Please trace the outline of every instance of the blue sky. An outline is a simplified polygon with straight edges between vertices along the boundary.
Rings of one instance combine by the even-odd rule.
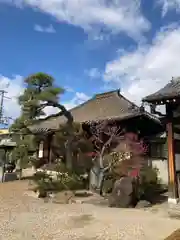
[[[19,114],[19,107],[16,101],[17,97],[23,90],[22,79],[30,74],[41,71],[51,74],[56,80],[56,83],[66,89],[66,93],[62,97],[62,102],[69,108],[86,100],[96,93],[111,90],[116,88],[120,88],[123,94],[135,102],[139,103],[142,97],[155,91],[169,81],[173,77],[180,76],[180,69],[179,65],[180,53],[180,0],[108,0],[0,0],[0,51],[1,55],[0,66],[0,88],[7,88],[8,94],[13,100],[6,100],[5,113],[10,116],[15,117]],[[6,86],[7,82],[9,87]]]

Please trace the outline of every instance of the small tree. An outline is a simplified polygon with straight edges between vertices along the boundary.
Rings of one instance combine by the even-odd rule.
[[[108,166],[104,166],[104,156],[110,149],[113,143],[117,143],[118,142],[120,137],[122,134],[122,129],[116,125],[115,126],[114,122],[108,123],[108,121],[100,121],[102,122],[92,123],[90,125],[90,132],[92,135],[91,140],[94,145],[94,149],[96,153],[96,160],[98,159],[99,168],[98,185],[99,190],[100,188],[100,193],[102,193],[102,187],[105,170],[106,172],[112,166],[112,162],[109,162]]]
[[[95,148],[94,149],[99,159],[99,165],[101,169],[104,169],[103,158],[104,154],[108,152],[108,151],[114,142],[115,143],[119,142],[120,138],[121,137],[123,132],[121,128],[116,125],[115,124],[114,126],[112,121],[110,125],[108,122],[109,121],[102,121],[98,123],[92,123],[90,126],[90,131],[92,135],[91,140],[93,143]]]

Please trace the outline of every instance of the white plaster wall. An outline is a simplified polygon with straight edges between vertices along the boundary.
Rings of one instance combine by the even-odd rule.
[[[167,184],[168,182],[168,163],[167,159],[150,159],[152,163],[152,166],[157,168],[159,171],[159,178],[162,182],[163,184]],[[180,154],[175,154],[176,167],[176,171],[180,171]]]
[[[175,154],[176,166],[176,171],[180,171],[180,154]]]
[[[159,176],[158,176],[162,183],[164,184],[168,184],[168,166],[167,159],[152,159],[151,162],[152,162],[152,166],[157,168],[159,171]]]
[[[159,178],[161,179],[162,183],[167,184],[168,182],[168,165],[167,156],[168,158],[167,142],[164,146],[165,155],[166,159],[150,159],[150,161],[152,164],[152,166],[158,168],[159,172]],[[180,171],[180,154],[175,154],[176,167],[176,171]],[[180,140],[180,134],[176,134],[175,132],[174,137],[176,140]],[[167,137],[166,136],[166,133],[164,133],[160,136],[163,138]]]

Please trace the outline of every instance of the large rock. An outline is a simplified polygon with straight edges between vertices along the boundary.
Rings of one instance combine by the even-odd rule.
[[[121,179],[116,181],[114,184],[112,192],[110,196],[109,197],[109,206],[112,207],[120,207],[125,208],[130,206],[132,201],[132,196],[133,188],[131,178],[127,177],[122,177]]]
[[[121,193],[123,193],[127,195],[130,195],[132,193],[133,189],[132,181],[130,177],[123,177],[120,179],[115,181],[113,189],[114,192],[121,191]]]

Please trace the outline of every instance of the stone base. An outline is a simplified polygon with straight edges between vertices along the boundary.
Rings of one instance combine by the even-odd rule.
[[[168,203],[171,204],[178,204],[179,200],[180,199],[172,198],[168,198]]]

